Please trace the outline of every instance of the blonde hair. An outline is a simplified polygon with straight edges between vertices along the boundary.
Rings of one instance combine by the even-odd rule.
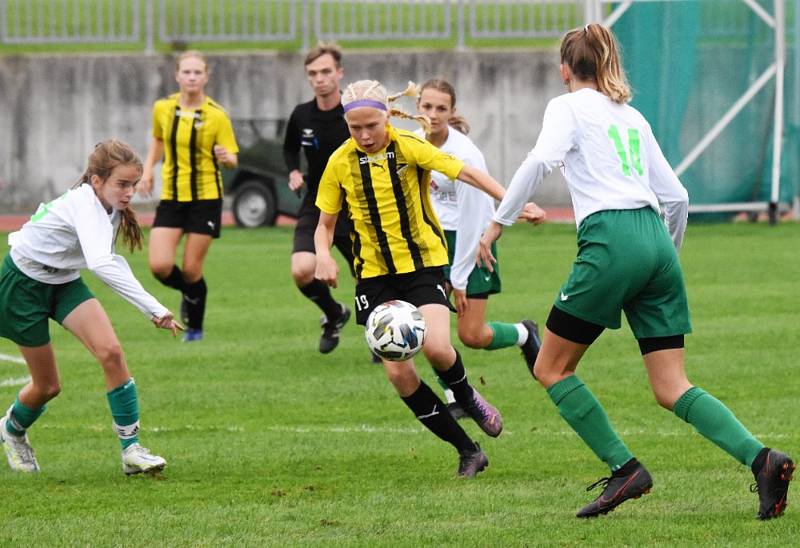
[[[342,95],[342,104],[347,112],[347,105],[356,101],[365,100],[373,101],[382,105],[386,111],[389,117],[394,116],[398,118],[408,119],[412,119],[421,125],[426,132],[430,132],[430,122],[427,116],[423,115],[411,115],[400,109],[391,105],[399,98],[405,96],[418,97],[420,92],[419,86],[412,82],[409,82],[405,90],[394,94],[388,94],[387,90],[380,82],[373,80],[361,80],[350,84],[346,87]]]
[[[136,166],[141,173],[142,167],[142,160],[134,150],[127,144],[118,140],[112,139],[98,143],[89,157],[87,167],[75,187],[85,184],[91,184],[91,177],[95,175],[104,181],[110,176],[115,168],[122,165]],[[132,252],[136,249],[142,249],[143,234],[134,210],[129,206],[120,211],[121,217],[121,223],[119,229],[123,237],[123,241]]]
[[[620,49],[612,32],[602,24],[594,23],[569,31],[564,37],[561,44],[561,62],[567,65],[577,78],[584,81],[596,81],[599,91],[607,96],[613,101],[621,104],[630,101],[632,94],[625,75],[621,60]]]
[[[180,65],[182,61],[188,58],[196,58],[203,62],[207,74],[210,74],[210,70],[207,58],[200,51],[196,50],[188,50],[181,53],[177,58],[175,64],[175,73],[177,74],[180,69]]]
[[[449,95],[451,99],[451,110],[455,108],[456,104],[456,97],[455,90],[452,84],[443,78],[435,78],[427,81],[420,87],[420,94],[427,89],[433,89],[442,93]],[[448,124],[466,136],[469,133],[470,127],[465,118],[459,115],[454,115],[449,118]]]

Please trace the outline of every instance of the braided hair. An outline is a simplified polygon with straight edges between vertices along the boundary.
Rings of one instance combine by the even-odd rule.
[[[418,97],[420,92],[419,86],[410,81],[405,90],[390,95],[380,82],[373,80],[361,80],[350,84],[346,87],[342,95],[342,104],[346,112],[349,104],[359,101],[366,101],[365,106],[372,106],[386,111],[388,116],[406,119],[412,119],[421,125],[426,132],[430,132],[430,121],[426,115],[411,115],[399,108],[393,106],[394,102],[401,97],[405,96]]]
[[[91,184],[91,177],[95,175],[104,181],[109,177],[115,168],[121,165],[133,165],[142,171],[142,161],[136,152],[127,144],[118,140],[112,139],[98,143],[89,157],[87,167],[74,188],[84,184]],[[142,249],[143,235],[134,210],[129,206],[120,211],[121,219],[119,230],[122,234],[123,241],[132,253],[136,249]]]

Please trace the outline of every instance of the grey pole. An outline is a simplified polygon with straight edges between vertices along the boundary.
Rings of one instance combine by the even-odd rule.
[[[153,54],[155,52],[154,47],[154,25],[153,0],[145,0],[145,53],[149,55]]]
[[[301,28],[302,29],[301,50],[302,52],[306,52],[310,49],[309,12],[309,0],[303,0],[302,5]]]
[[[457,0],[457,44],[456,46],[457,50],[462,51],[465,49],[465,26],[464,5],[464,0]]]
[[[784,74],[785,52],[785,41],[784,0],[774,0],[775,37],[775,64],[776,68],[775,81],[775,98],[773,132],[773,152],[771,190],[771,197],[769,207],[769,219],[771,224],[777,224],[778,214],[777,210],[779,197],[780,185],[782,143],[784,119]]]

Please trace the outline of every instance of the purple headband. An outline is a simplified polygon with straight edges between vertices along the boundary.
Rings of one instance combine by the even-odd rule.
[[[378,109],[383,111],[387,111],[386,105],[379,101],[368,99],[362,99],[354,101],[347,104],[343,107],[345,113],[353,109],[363,107],[369,107]]]

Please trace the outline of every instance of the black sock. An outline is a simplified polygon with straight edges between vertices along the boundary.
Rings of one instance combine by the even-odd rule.
[[[460,355],[456,349],[456,359],[453,365],[446,371],[435,370],[440,379],[451,389],[456,400],[462,406],[470,404],[473,400],[473,388],[468,384],[467,378]]]
[[[638,467],[639,463],[636,458],[631,458],[617,470],[613,472],[613,476],[621,477],[629,475]]]
[[[184,292],[187,285],[183,277],[183,275],[180,269],[177,265],[173,265],[173,269],[166,278],[162,278],[155,276],[157,280],[166,286]]]
[[[299,288],[300,292],[317,305],[323,312],[330,321],[338,318],[342,315],[342,306],[332,296],[329,287],[316,278],[311,283]]]
[[[764,464],[768,454],[771,448],[763,447],[756,456],[751,465],[751,470],[753,474],[757,476]]]
[[[207,292],[207,287],[203,277],[197,281],[192,283],[186,283],[183,290],[184,298],[187,302],[188,320],[188,327],[194,329],[202,329],[204,316]]]
[[[450,413],[446,410],[446,406],[430,388],[427,384],[421,382],[419,388],[410,396],[401,398],[405,404],[409,407],[422,424],[441,439],[451,444],[460,452],[477,450],[476,446],[466,433],[457,423]]]

